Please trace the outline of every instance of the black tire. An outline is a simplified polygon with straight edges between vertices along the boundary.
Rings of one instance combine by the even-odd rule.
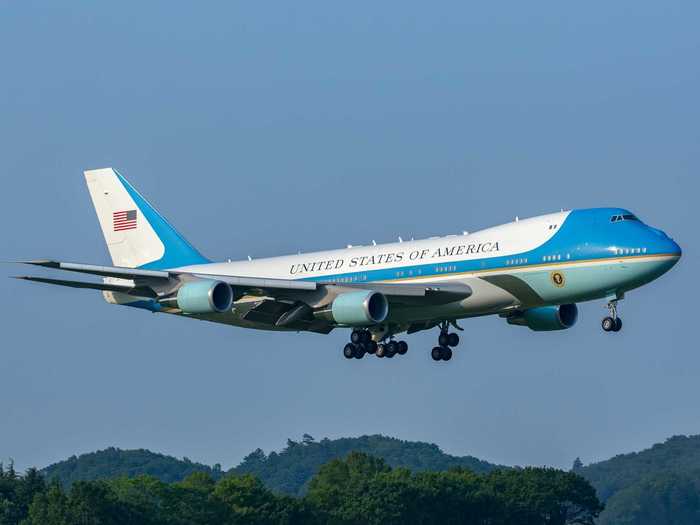
[[[372,336],[369,330],[364,330],[362,331],[361,332],[361,342],[365,344],[368,344],[371,340],[372,342]]]
[[[459,343],[460,339],[458,334],[456,333],[450,333],[448,336],[448,346],[452,347],[456,347]]]
[[[379,344],[375,353],[376,356],[380,358],[384,358],[386,355],[386,346],[383,344]]]
[[[602,321],[601,325],[603,330],[606,332],[610,332],[614,329],[616,324],[614,319],[611,317],[605,317]]]
[[[377,342],[372,340],[370,342],[366,344],[366,349],[369,354],[375,354],[377,350],[378,346]]]
[[[364,345],[360,344],[359,345],[355,345],[354,352],[354,358],[358,359],[362,359],[364,356],[366,352]]]
[[[615,320],[615,325],[613,329],[614,332],[619,332],[622,328],[622,321],[620,317],[617,317]]]
[[[353,358],[355,353],[354,346],[352,343],[347,343],[343,349],[343,353],[344,357],[348,359],[352,359]]]
[[[358,330],[354,330],[351,334],[351,338],[350,339],[353,344],[357,344],[361,342],[362,338],[362,332]]]
[[[407,353],[408,349],[408,344],[404,341],[399,341],[397,344],[397,353],[400,355],[404,355]]]
[[[452,350],[448,347],[443,347],[442,350],[442,360],[444,361],[448,361],[452,358],[453,354]]]
[[[448,345],[449,341],[449,334],[445,332],[441,332],[438,339],[439,346],[443,346],[444,347]]]
[[[437,346],[433,348],[431,352],[431,356],[434,361],[440,361],[442,358],[442,347]]]
[[[391,341],[385,345],[387,351],[386,356],[386,357],[393,358],[396,354],[398,351],[398,346],[396,342],[395,341]]]

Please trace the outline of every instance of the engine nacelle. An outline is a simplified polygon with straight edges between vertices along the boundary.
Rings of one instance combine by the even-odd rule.
[[[388,302],[385,296],[379,292],[363,290],[365,291],[349,292],[343,293],[337,296],[328,308],[315,312],[316,316],[341,325],[350,326],[367,326],[377,324],[382,322],[387,318],[389,310]]]
[[[177,305],[184,313],[193,314],[222,313],[230,310],[233,302],[233,292],[230,285],[221,281],[205,280],[187,282],[181,286],[177,292],[176,301]]]
[[[508,318],[507,321],[510,324],[526,326],[535,331],[546,331],[561,330],[570,328],[576,323],[578,315],[578,309],[576,304],[566,304],[557,306],[548,306],[531,308]]]

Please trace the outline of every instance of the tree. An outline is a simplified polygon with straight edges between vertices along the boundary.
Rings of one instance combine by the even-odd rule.
[[[231,475],[218,482],[214,490],[214,496],[225,505],[230,514],[228,523],[257,525],[258,524],[281,524],[310,523],[313,515],[304,505],[300,505],[296,500],[288,497],[279,497],[275,495],[264,486],[260,480],[250,475],[237,476]]]
[[[508,517],[521,525],[545,523],[551,525],[579,524],[584,525],[593,525],[595,519],[603,509],[592,486],[583,478],[574,473],[545,468],[527,468],[496,471],[486,475],[485,479],[495,493],[501,494],[508,509]]]
[[[73,525],[72,518],[69,506],[68,498],[57,481],[50,484],[47,490],[36,495],[28,510],[28,516],[26,520],[23,524],[28,525]]]

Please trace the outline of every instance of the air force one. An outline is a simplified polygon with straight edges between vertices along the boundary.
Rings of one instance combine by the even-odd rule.
[[[408,343],[394,339],[399,334],[439,328],[438,344],[430,351],[434,361],[448,361],[459,341],[457,320],[478,316],[499,315],[508,323],[540,331],[569,329],[578,321],[577,302],[605,299],[609,313],[602,321],[602,330],[617,333],[623,326],[616,307],[626,292],[651,282],[672,268],[681,256],[681,248],[662,231],[646,225],[628,210],[615,208],[576,209],[521,220],[471,233],[385,244],[235,262],[213,262],[203,256],[116,170],[109,168],[83,172],[114,267],[49,260],[24,261],[28,264],[103,277],[101,283],[32,276],[18,277],[26,280],[71,287],[101,290],[107,302],[162,313],[256,329],[328,333],[337,328],[351,329],[350,341],[342,348],[344,357],[359,359],[368,354],[389,358],[407,353]]]

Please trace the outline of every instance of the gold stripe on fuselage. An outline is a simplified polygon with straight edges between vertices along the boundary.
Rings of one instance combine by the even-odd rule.
[[[438,278],[440,280],[457,276],[475,276],[492,273],[522,273],[531,271],[535,269],[556,267],[558,268],[590,265],[617,264],[631,261],[636,262],[643,262],[656,259],[671,259],[681,257],[675,254],[653,254],[649,255],[639,255],[629,256],[591,259],[571,261],[572,260],[530,264],[513,267],[504,266],[497,268],[460,272],[446,273],[438,275],[435,274],[426,276],[422,275],[409,277],[403,277],[391,279],[386,279],[378,281],[364,281],[369,283],[374,282],[404,282],[422,280],[433,282]],[[331,284],[337,284],[342,285],[342,283],[328,283]],[[451,264],[449,262],[439,264]],[[395,269],[400,270],[400,266]],[[362,284],[359,282],[353,284]]]

